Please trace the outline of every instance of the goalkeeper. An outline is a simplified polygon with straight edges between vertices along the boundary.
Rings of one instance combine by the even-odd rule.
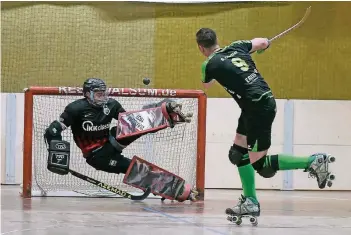
[[[233,208],[228,208],[225,212],[229,215],[246,215],[260,216],[260,205],[256,196],[255,179],[255,171],[261,176],[265,178],[271,178],[280,170],[291,170],[300,169],[304,170],[317,179],[318,185],[321,189],[325,187],[327,182],[330,187],[332,182],[328,180],[333,178],[328,169],[328,162],[336,159],[325,153],[314,154],[310,156],[298,157],[292,156],[288,154],[279,154],[269,155],[268,151],[271,145],[271,134],[272,124],[276,115],[276,101],[270,88],[258,70],[250,54],[259,50],[264,50],[268,48],[270,43],[266,38],[257,38],[250,40],[236,41],[223,48],[218,45],[216,33],[212,29],[206,28],[202,28],[196,34],[196,39],[198,47],[202,54],[207,57],[206,61],[202,64],[202,81],[205,88],[209,88],[216,80],[229,93],[238,104],[241,110],[241,114],[238,121],[234,142],[229,151],[229,159],[231,163],[237,166],[241,180],[243,189],[243,195],[240,199],[238,204]]]
[[[70,126],[76,145],[80,148],[87,163],[95,169],[110,173],[120,174],[124,174],[128,184],[141,189],[146,190],[147,187],[151,187],[151,192],[168,199],[181,201],[188,200],[195,201],[197,192],[177,176],[145,161],[134,161],[122,155],[123,149],[142,136],[148,133],[153,133],[169,127],[173,128],[175,125],[190,121],[191,114],[184,115],[181,111],[181,105],[167,99],[155,104],[149,104],[140,111],[127,112],[117,100],[108,98],[106,85],[103,80],[95,78],[90,78],[85,81],[83,85],[83,92],[84,98],[79,99],[67,105],[64,110],[59,119],[52,122],[45,131],[44,138],[49,147],[48,169],[55,173],[63,175],[68,174],[69,170],[69,149],[67,159],[62,160],[62,154],[53,154],[61,151],[68,153],[64,146],[69,146],[69,143],[63,140],[61,133]],[[118,120],[118,124],[110,129],[110,124],[113,118]],[[61,156],[61,159],[54,159],[54,156]]]

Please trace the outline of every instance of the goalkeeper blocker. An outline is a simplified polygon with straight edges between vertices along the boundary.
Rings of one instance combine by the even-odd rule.
[[[145,193],[141,196],[134,196],[85,176],[69,169],[70,149],[70,143],[60,140],[52,140],[49,144],[49,153],[47,167],[52,172],[62,175],[70,173],[75,176],[125,197],[134,200],[140,200],[146,198],[150,190],[155,195],[159,195],[166,199],[182,201],[189,199],[194,200],[197,195],[196,191],[192,190],[190,185],[185,183],[184,179],[135,156],[130,163],[125,175],[123,182],[127,184],[143,190]],[[120,113],[119,115],[117,127],[115,128],[116,138],[110,137],[110,143],[117,149],[121,150],[141,136],[148,133],[153,133],[168,127],[173,128],[176,124],[180,124],[186,122],[190,122],[192,114],[184,115],[181,111],[181,105],[174,102],[162,102],[143,110],[137,111]]]

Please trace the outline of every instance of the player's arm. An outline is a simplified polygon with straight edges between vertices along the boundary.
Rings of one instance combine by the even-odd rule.
[[[126,111],[124,108],[117,100],[112,100],[113,104],[111,114],[112,112],[112,117],[117,120],[118,120],[118,122],[117,126],[112,127],[110,131],[110,136],[115,137],[114,139],[110,139],[110,141],[115,148],[120,150],[121,151],[130,144],[142,136],[143,135],[128,135],[123,138],[118,138],[118,134],[117,129],[119,127],[118,131],[119,130],[125,129],[125,124],[124,120],[127,114],[126,113],[125,115]],[[154,108],[162,104],[160,103],[151,103],[153,104],[148,104],[143,106],[142,109],[147,109]],[[133,128],[134,129],[135,127],[128,126],[127,129]],[[153,132],[149,132],[147,133],[151,133]]]
[[[49,152],[47,164],[47,169],[54,173],[62,175],[68,174],[69,170],[70,148],[70,143],[66,141],[62,140],[62,136],[61,133],[66,129],[73,123],[74,115],[74,111],[70,105],[68,105],[60,116],[59,120],[54,120],[48,127],[45,131],[44,136],[45,141],[48,145],[48,152]]]
[[[270,43],[268,39],[266,38],[255,38],[251,40],[252,47],[250,51],[250,53],[253,52],[260,50],[264,50],[268,48],[270,45]]]
[[[113,99],[113,101],[112,99],[113,104],[111,112],[113,118],[117,120],[118,120],[119,114],[122,113],[126,112],[126,111],[122,105],[122,104],[118,102],[119,101]]]
[[[270,44],[268,39],[266,38],[255,38],[251,40],[241,40],[235,41],[230,44],[230,46],[234,47],[239,48],[242,50],[247,53],[251,53],[256,51],[259,50],[264,50],[268,48]]]
[[[212,88],[212,86],[215,82],[214,78],[212,81],[211,79],[211,81],[207,83],[203,83],[203,87],[206,89],[209,89],[211,86]]]
[[[54,120],[48,127],[45,131],[44,138],[49,145],[52,140],[62,140],[62,137],[61,132],[68,128],[73,122],[74,116],[74,112],[71,106],[69,105],[68,105],[60,116],[59,120]]]

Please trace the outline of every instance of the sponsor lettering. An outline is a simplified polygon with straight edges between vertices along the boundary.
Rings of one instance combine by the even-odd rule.
[[[98,183],[95,181],[95,180],[88,177],[87,176],[86,180],[91,183],[96,184]]]
[[[140,116],[138,117],[143,118],[139,115],[137,115],[137,116],[135,119],[134,116],[127,116],[127,120],[131,123],[131,125],[137,129],[138,130],[144,130],[145,127],[141,124],[143,123],[138,122],[138,118],[137,117]]]
[[[229,55],[222,58],[221,57],[221,61],[223,61],[229,58],[231,58],[235,56],[235,55],[239,52],[235,51]]]
[[[158,97],[175,97],[177,94],[176,90],[170,89],[158,89],[138,88],[108,88],[107,94],[110,96],[137,96]],[[62,94],[73,94],[82,95],[84,90],[80,87],[59,87],[59,93]]]
[[[125,192],[112,186],[100,182],[98,185],[98,186],[110,191],[115,193],[123,197],[124,197],[128,196],[129,199],[132,197]]]
[[[250,74],[247,78],[246,76],[245,81],[249,84],[253,83],[256,79],[257,80],[258,77],[256,73],[254,73]]]
[[[59,87],[59,93],[62,94],[81,94],[83,93],[83,89],[80,87]]]
[[[67,159],[66,161],[67,155],[65,154],[60,154],[56,153],[55,155],[54,153],[55,161],[57,162],[52,162],[52,164],[57,164],[66,166],[67,164]]]
[[[84,121],[82,124],[82,126],[83,130],[88,131],[99,131],[107,129],[109,129],[110,125],[110,123],[106,124],[103,124],[96,126],[90,121]]]
[[[66,145],[63,143],[57,143],[55,146],[56,149],[62,150],[66,149]]]

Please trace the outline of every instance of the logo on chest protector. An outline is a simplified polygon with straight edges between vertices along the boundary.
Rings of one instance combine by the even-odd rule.
[[[82,126],[83,130],[88,131],[99,131],[107,129],[109,129],[110,125],[110,123],[98,125],[99,126],[94,126],[94,124],[90,121],[84,121],[82,124]]]

